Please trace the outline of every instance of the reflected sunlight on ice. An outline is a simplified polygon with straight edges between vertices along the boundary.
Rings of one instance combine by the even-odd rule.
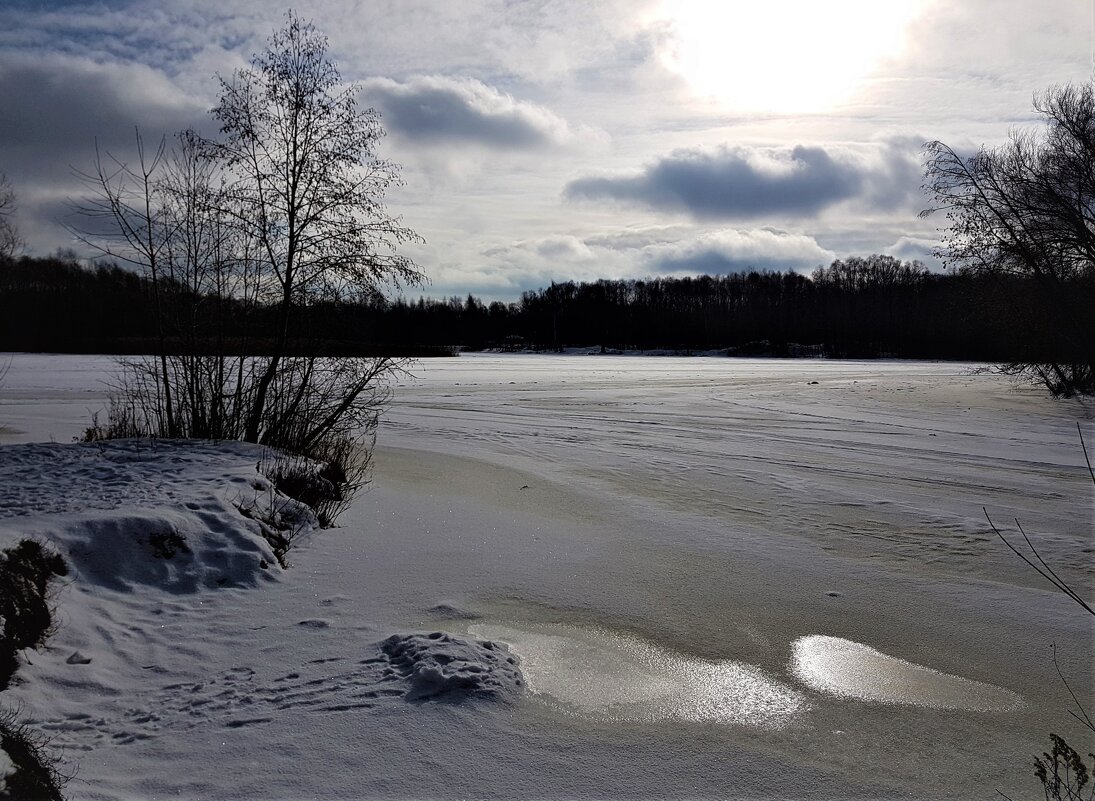
[[[767,676],[761,669],[732,661],[710,661],[679,654],[643,640],[607,630],[554,624],[525,626],[475,624],[468,629],[474,636],[506,642],[521,659],[521,668],[531,692],[558,701],[585,714],[612,720],[677,720],[771,727],[784,727],[809,708],[805,697],[790,687]]]
[[[1019,695],[996,686],[944,673],[887,655],[860,643],[832,636],[810,635],[794,642],[791,667],[796,676],[813,689],[835,695],[865,700],[949,709],[980,711],[1008,711],[1022,707],[1023,701]]]

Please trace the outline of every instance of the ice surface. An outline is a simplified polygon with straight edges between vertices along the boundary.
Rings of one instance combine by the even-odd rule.
[[[1047,558],[1083,594],[1092,595],[1091,489],[1074,431],[1077,419],[1088,430],[1090,409],[954,364],[588,357],[475,356],[418,363],[418,379],[400,387],[380,431],[374,483],[333,529],[312,535],[291,556],[291,570],[260,566],[264,540],[236,506],[266,497],[254,450],[238,444],[66,445],[102,404],[110,358],[17,355],[0,396],[0,520],[4,542],[30,533],[69,548],[75,574],[57,595],[59,631],[4,696],[80,770],[68,790],[72,799],[375,797],[880,797],[963,798],[1036,793],[1027,765],[1052,730],[1078,742],[1049,646],[1074,687],[1092,687],[1092,631],[1068,602],[997,543],[980,512],[985,505],[1000,523],[1019,516]],[[871,647],[872,671],[904,663],[929,685],[941,674],[1023,696],[1021,708],[974,709],[870,702],[814,688],[793,671],[794,643],[818,633]],[[532,691],[516,693],[517,675],[483,641],[508,642]],[[92,553],[110,538],[115,564]]]
[[[583,487],[605,499],[627,499],[667,512],[702,514],[733,526],[795,534],[851,557],[863,554],[903,569],[940,571],[1040,585],[1038,577],[1004,549],[984,521],[984,506],[1003,524],[1015,517],[1037,526],[1043,551],[1070,581],[1095,582],[1090,487],[1074,425],[1094,412],[1080,401],[1053,401],[1041,390],[976,370],[979,365],[914,362],[652,358],[584,356],[517,357],[474,355],[420,363],[418,380],[403,387],[381,433],[381,443],[470,456],[527,470],[532,494],[537,476]]]
[[[866,645],[841,638],[818,635],[812,635],[798,639],[793,646],[792,671],[810,688],[840,696],[887,703],[907,704],[945,709],[961,709],[979,711],[1007,711],[1019,708],[1023,702],[1017,694],[986,683],[971,681],[886,655]]]
[[[731,661],[710,661],[676,653],[635,637],[607,630],[557,625],[522,628],[493,624],[475,624],[469,628],[472,633],[504,641],[519,655],[530,691],[566,704],[578,712],[603,719],[642,721],[675,720],[754,726],[782,727],[790,724],[810,707],[804,695],[755,667]]]

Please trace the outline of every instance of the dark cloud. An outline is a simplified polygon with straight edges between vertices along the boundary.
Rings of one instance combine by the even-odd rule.
[[[566,122],[547,109],[531,103],[520,101],[480,82],[468,79],[421,77],[402,83],[386,79],[373,79],[363,83],[365,100],[381,109],[385,128],[407,140],[430,143],[475,144],[494,148],[519,149],[562,143],[570,136]]]
[[[799,146],[779,153],[727,147],[711,151],[682,150],[653,162],[637,175],[580,178],[567,184],[564,195],[569,199],[610,200],[649,207],[656,210],[684,212],[700,220],[747,219],[770,215],[812,216],[833,205],[859,197],[874,205],[889,208],[904,204],[912,193],[919,193],[919,166],[900,143],[889,143],[871,159],[842,154],[834,155],[822,147]]]
[[[133,142],[135,127],[139,126],[146,137],[158,140],[161,135],[203,122],[207,118],[201,105],[183,95],[163,76],[151,69],[137,65],[118,66],[104,65],[73,59],[12,58],[0,60],[0,116],[5,122],[0,128],[0,151],[17,165],[30,161],[66,165],[91,158],[96,140],[104,147],[127,147]]]
[[[97,64],[80,58],[9,55],[0,58],[0,170],[9,176],[18,194],[17,222],[32,252],[46,252],[59,245],[71,244],[71,238],[56,222],[71,217],[70,199],[88,191],[74,172],[93,171],[96,146],[123,161],[132,160],[137,127],[152,149],[162,136],[208,121],[204,106],[178,91],[161,73],[140,65]]]
[[[787,158],[763,163],[754,152],[739,148],[722,148],[716,151],[679,151],[648,166],[639,175],[624,177],[591,177],[575,180],[566,187],[566,196],[571,199],[608,199],[645,205],[658,210],[683,211],[701,219],[750,218],[777,212],[812,214],[833,203],[852,197],[860,191],[861,177],[837,162],[822,148],[799,146],[790,151]]]
[[[901,137],[887,140],[881,147],[876,156],[873,167],[868,169],[866,185],[868,191],[865,199],[868,204],[880,209],[888,211],[905,208],[920,210],[926,205],[926,198],[921,187],[923,183],[923,168],[921,156],[924,139],[920,137]]]

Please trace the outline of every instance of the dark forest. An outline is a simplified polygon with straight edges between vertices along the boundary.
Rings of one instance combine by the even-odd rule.
[[[347,355],[443,355],[463,349],[556,350],[567,347],[598,347],[605,350],[668,349],[684,352],[723,350],[732,355],[979,360],[1001,362],[1068,358],[1063,341],[1052,333],[1052,306],[1030,281],[1015,276],[930,272],[919,264],[882,256],[838,260],[808,276],[789,271],[748,272],[727,275],[559,283],[523,294],[517,303],[483,302],[472,296],[439,300],[371,297],[355,302],[313,302],[295,320],[294,346],[301,351]],[[0,350],[95,353],[153,353],[163,333],[169,350],[262,354],[266,345],[246,332],[264,330],[265,306],[194,296],[179,286],[162,292],[168,331],[158,331],[151,282],[115,265],[87,268],[68,257],[22,258],[0,264]],[[1095,300],[1090,281],[1069,288]]]

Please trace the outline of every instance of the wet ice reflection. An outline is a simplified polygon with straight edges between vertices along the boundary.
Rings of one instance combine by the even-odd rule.
[[[887,655],[860,643],[832,636],[812,635],[798,639],[793,645],[792,670],[797,677],[812,689],[836,695],[866,700],[940,708],[980,711],[1006,711],[1022,706],[1021,696],[996,686],[944,673]]]
[[[731,661],[714,662],[678,654],[641,639],[606,630],[559,625],[514,626],[478,624],[470,627],[470,633],[478,637],[504,641],[521,659],[521,668],[530,690],[588,714],[611,720],[680,720],[777,727],[788,724],[808,708],[804,695],[771,678],[758,668]]]

